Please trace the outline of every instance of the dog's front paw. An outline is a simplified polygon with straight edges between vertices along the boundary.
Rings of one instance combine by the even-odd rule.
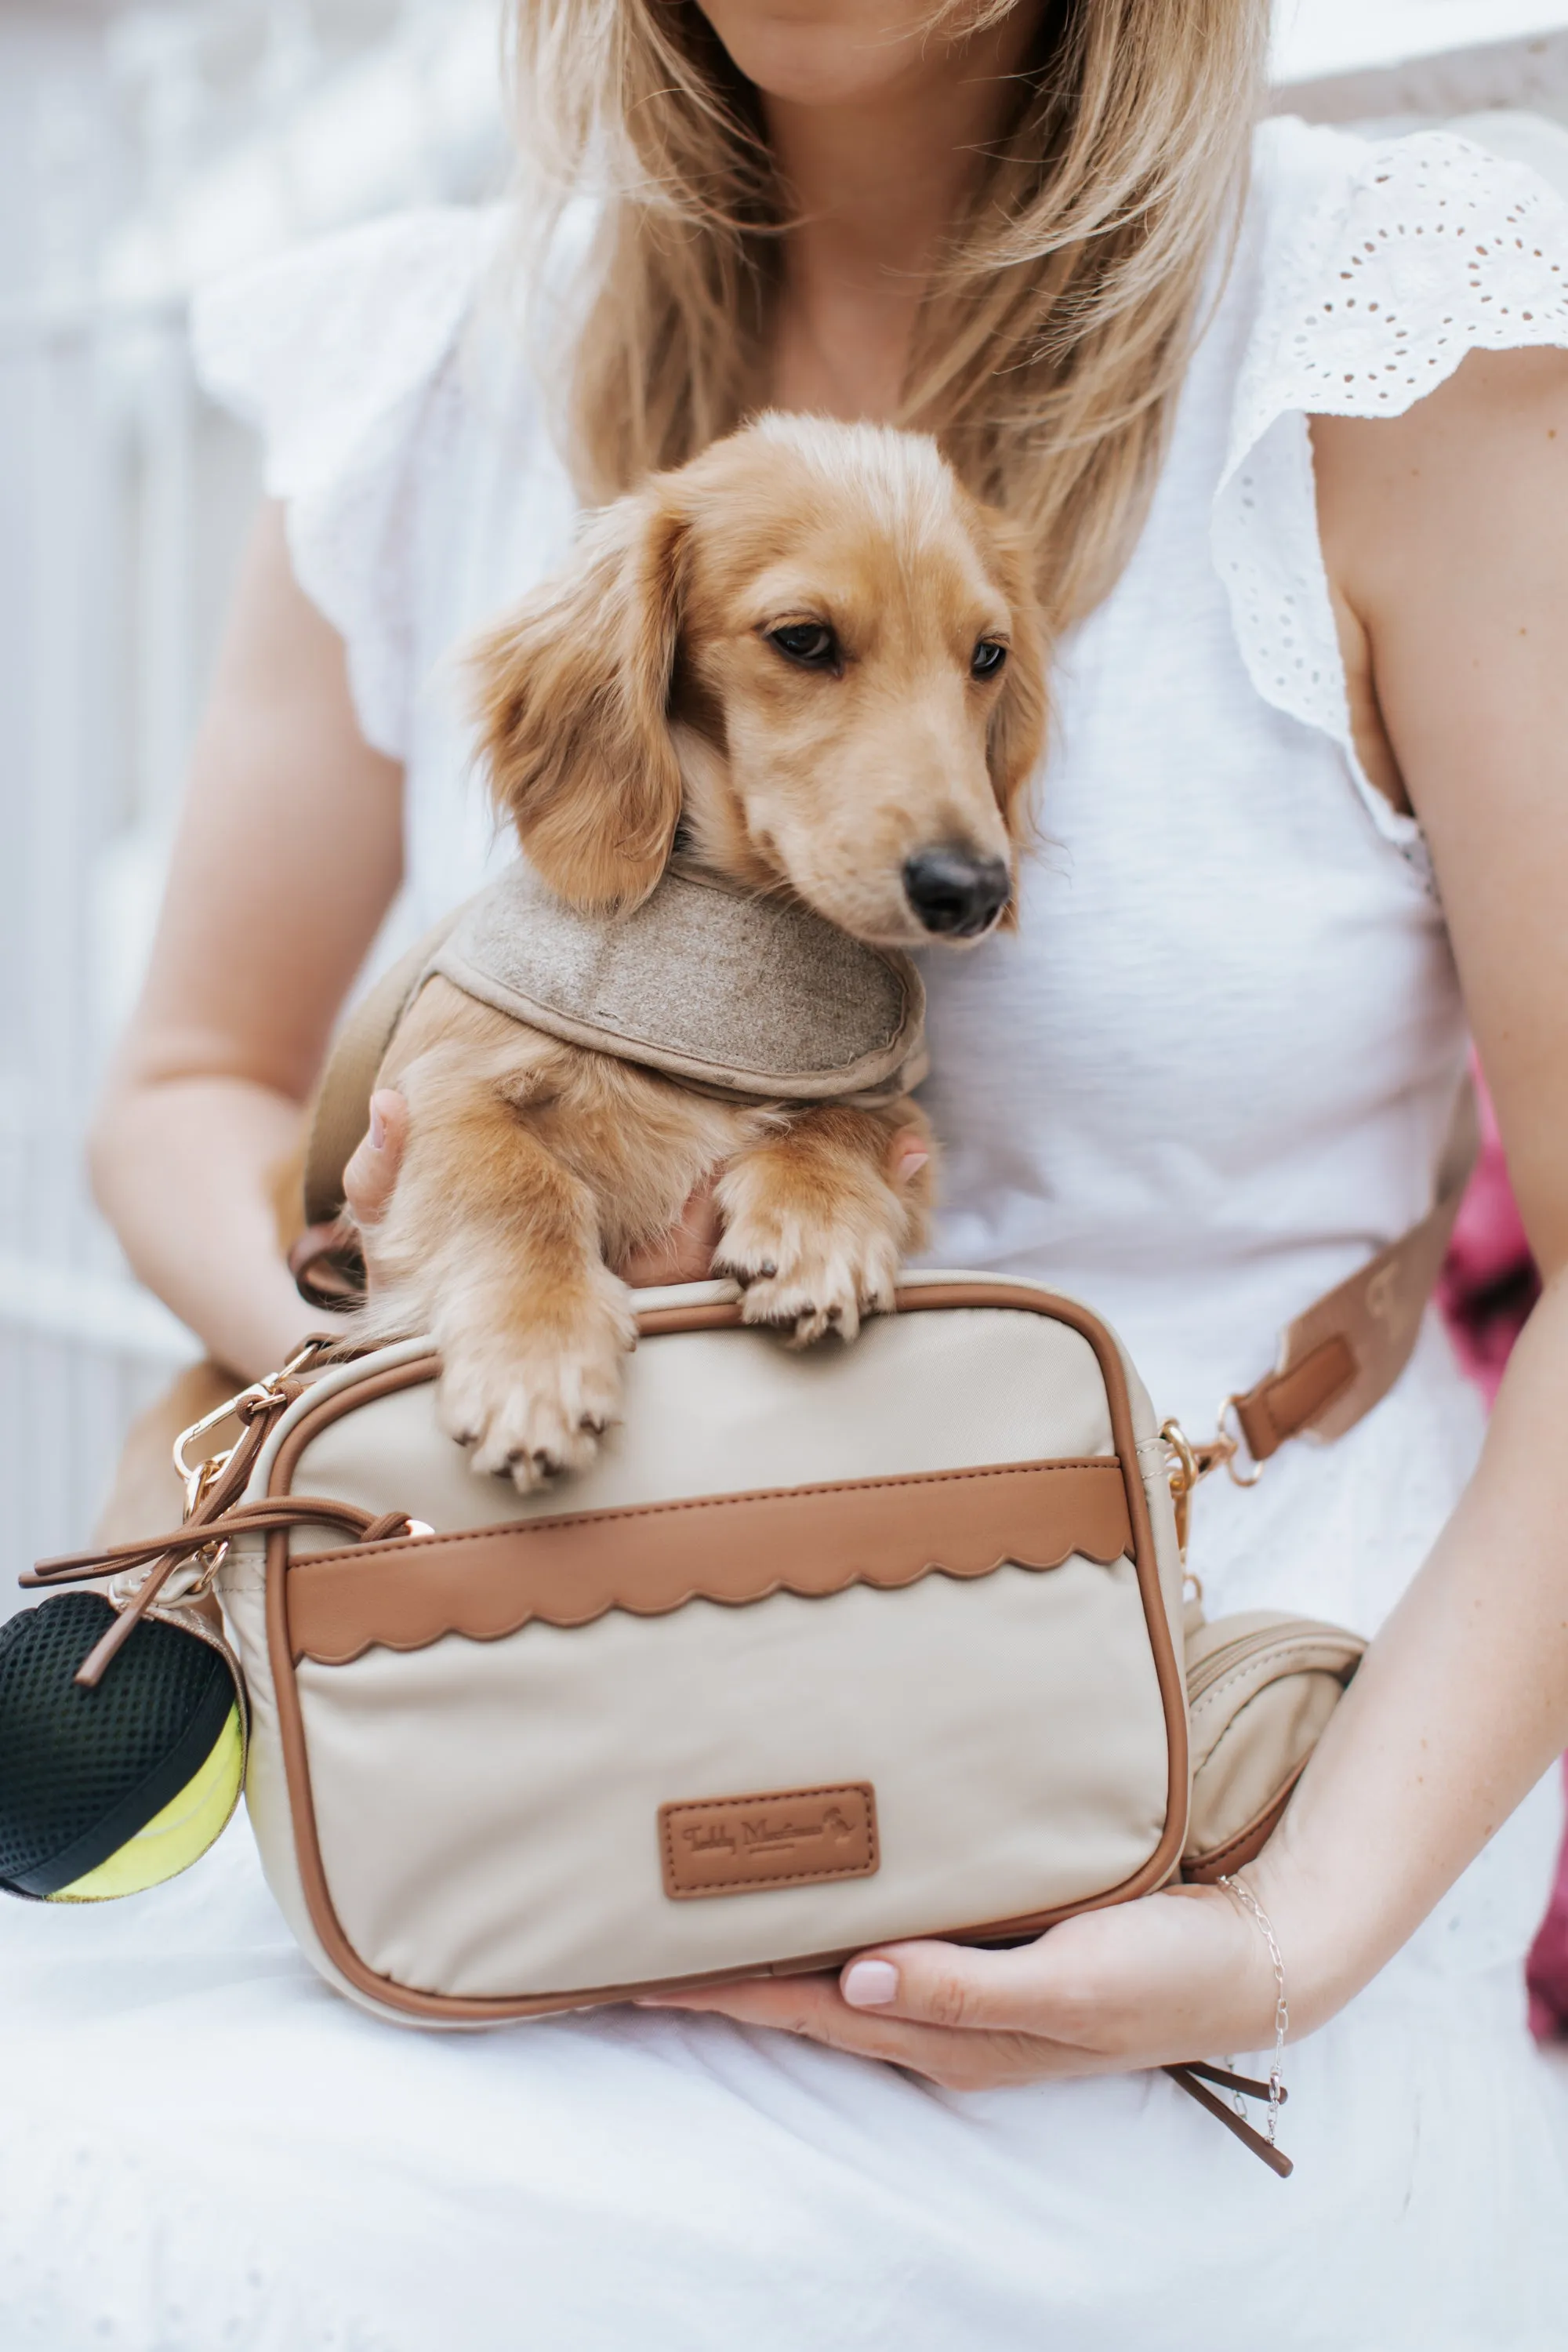
[[[441,1336],[443,1368],[437,1398],[437,1419],[447,1434],[468,1450],[476,1474],[509,1476],[519,1492],[528,1495],[563,1471],[582,1470],[593,1460],[605,1428],[620,1414],[623,1358],[635,1341],[635,1328],[623,1287],[618,1299],[594,1297],[563,1312],[558,1300],[548,1318],[528,1312],[522,1301],[511,1316],[484,1326],[468,1325]]]
[[[864,1316],[892,1309],[899,1256],[893,1236],[866,1220],[832,1221],[786,1210],[742,1215],[729,1224],[713,1264],[715,1275],[733,1276],[743,1287],[742,1321],[785,1328],[796,1345],[807,1345],[834,1329],[847,1340],[856,1337]]]

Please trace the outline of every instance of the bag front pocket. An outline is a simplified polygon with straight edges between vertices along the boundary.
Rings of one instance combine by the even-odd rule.
[[[288,1572],[291,1665],[321,1870],[343,1937],[372,1974],[416,1991],[461,1999],[540,2000],[824,1956],[888,1937],[1030,1922],[1098,1896],[1149,1863],[1167,1825],[1167,1730],[1116,1462],[1037,1464],[593,1515],[299,1558]]]

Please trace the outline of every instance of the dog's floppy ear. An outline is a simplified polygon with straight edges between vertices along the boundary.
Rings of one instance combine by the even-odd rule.
[[[1005,822],[1014,857],[1034,836],[1035,810],[1030,788],[1046,747],[1048,716],[1047,635],[1033,578],[1033,565],[1027,543],[1016,528],[996,514],[988,514],[994,559],[1012,614],[1011,650],[988,732],[987,759],[994,790]],[[999,928],[1015,929],[1017,920],[1016,887]]]
[[[616,502],[591,520],[566,573],[540,590],[476,648],[472,660],[478,715],[497,809],[510,819],[531,864],[552,887],[574,905],[615,908],[638,905],[657,885],[670,851],[681,809],[681,779],[667,719],[679,632],[681,518],[657,484]]]
[[[1026,542],[1014,526],[996,516],[989,516],[996,569],[1012,614],[1011,651],[988,733],[987,756],[994,788],[1013,845],[1019,847],[1028,839],[1034,824],[1029,788],[1045,750],[1047,720],[1047,637],[1032,576],[1032,564]]]

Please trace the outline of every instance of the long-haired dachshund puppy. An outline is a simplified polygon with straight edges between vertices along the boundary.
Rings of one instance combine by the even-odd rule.
[[[494,796],[538,877],[572,907],[626,911],[653,891],[675,850],[746,891],[790,894],[855,938],[886,948],[973,941],[1011,919],[1018,856],[1045,728],[1044,651],[1026,548],[1009,524],[967,494],[927,437],[770,415],[596,515],[563,577],[533,594],[478,651],[479,704]],[[374,1240],[379,1286],[359,1326],[365,1336],[428,1330],[444,1357],[438,1413],[480,1472],[510,1475],[521,1492],[586,1461],[617,1409],[623,1357],[635,1337],[627,1288],[609,1269],[672,1228],[691,1192],[713,1174],[723,1233],[714,1268],[742,1283],[745,1318],[811,1339],[889,1305],[897,1264],[924,1235],[930,1171],[902,1180],[894,1144],[926,1123],[909,1097],[872,1107],[730,1102],[632,1063],[561,1042],[497,1013],[438,977],[426,982],[397,1032],[378,1080],[407,1097],[411,1135],[390,1208]]]

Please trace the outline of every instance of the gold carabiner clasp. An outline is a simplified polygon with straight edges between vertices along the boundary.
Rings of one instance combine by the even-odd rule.
[[[233,1444],[194,1463],[187,1458],[188,1446],[232,1417],[247,1423],[257,1412],[286,1401],[286,1385],[332,1341],[313,1335],[279,1370],[241,1390],[182,1431],[172,1444],[174,1467],[184,1486],[186,1519],[192,1517],[211,1487],[231,1460],[236,1448]]]
[[[1169,1475],[1180,1555],[1184,1568],[1189,1538],[1193,1494],[1201,1482],[1222,1465],[1236,1484],[1246,1487],[1256,1485],[1263,1468],[1247,1452],[1251,1475],[1238,1471],[1236,1465],[1244,1450],[1245,1438],[1233,1435],[1226,1424],[1237,1401],[1227,1397],[1221,1410],[1215,1438],[1194,1445],[1177,1419],[1167,1419],[1160,1433],[1170,1453]]]

